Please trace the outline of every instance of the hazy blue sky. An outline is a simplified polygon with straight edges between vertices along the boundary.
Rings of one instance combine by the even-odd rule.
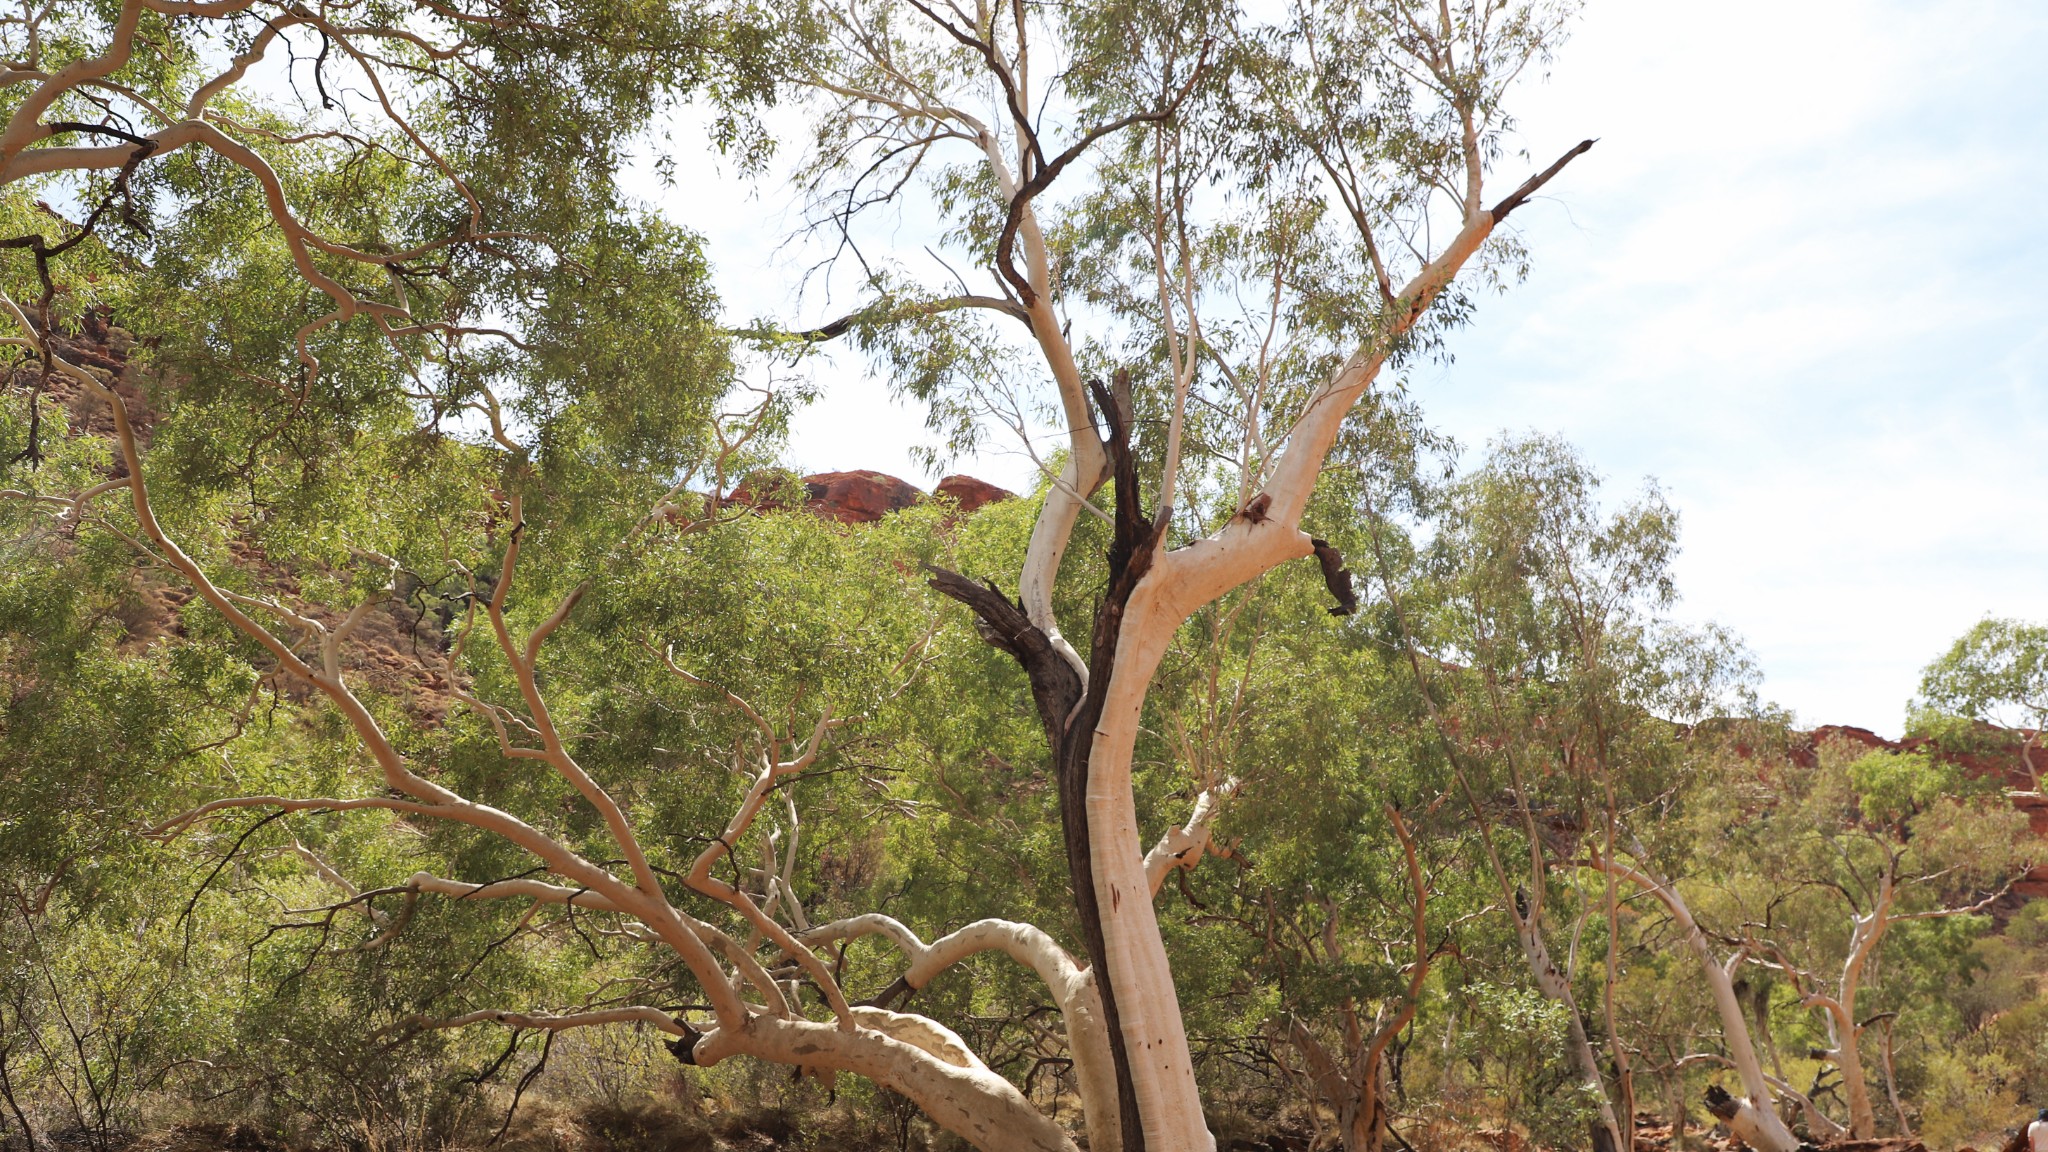
[[[1747,639],[1766,673],[1766,693],[1810,722],[1853,723],[1895,734],[1921,665],[1984,612],[2048,618],[2048,341],[2042,271],[2048,264],[2048,3],[1723,2],[1715,5],[1593,0],[1546,82],[1526,87],[1519,102],[1522,141],[1538,166],[1585,135],[1601,142],[1516,219],[1535,260],[1529,281],[1484,303],[1474,325],[1454,339],[1455,364],[1419,374],[1414,388],[1431,421],[1474,449],[1505,430],[1559,433],[1579,445],[1620,496],[1654,476],[1684,515],[1683,613],[1727,624]],[[822,318],[788,299],[795,253],[774,256],[785,199],[694,171],[666,199],[675,217],[706,233],[734,313]],[[792,450],[805,470],[872,467],[922,482],[907,453],[922,437],[920,414],[895,405],[848,366],[799,422]],[[961,470],[1020,486],[1028,467],[1015,456],[965,462]],[[1507,163],[1499,184],[1519,180],[1524,164]]]
[[[1686,518],[1680,579],[1688,613],[1732,625],[1758,653],[1771,695],[1809,720],[1896,730],[1921,666],[1984,612],[2048,618],[2048,291],[2048,226],[2035,206],[2048,181],[2048,4],[1727,3],[1695,6],[1609,0],[1593,3],[1548,83],[1524,96],[1524,138],[1539,158],[1579,134],[1602,139],[1522,228],[1536,259],[1530,280],[1492,303],[1460,341],[1457,364],[1417,385],[1431,418],[1468,441],[1502,428],[1563,432],[1617,483],[1655,475]]]

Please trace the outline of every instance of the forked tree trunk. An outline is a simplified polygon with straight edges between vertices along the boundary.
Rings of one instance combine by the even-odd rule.
[[[1397,808],[1389,802],[1384,809],[1402,846],[1413,899],[1412,927],[1414,955],[1405,992],[1396,1009],[1386,1019],[1378,1019],[1370,1037],[1359,1037],[1356,1012],[1347,1006],[1347,1036],[1355,1050],[1353,1064],[1358,1103],[1353,1112],[1354,1152],[1381,1152],[1390,1128],[1385,1094],[1388,1047],[1413,1020],[1434,960],[1427,929],[1428,887],[1414,840]]]
[[[1861,1139],[1875,1138],[1875,1115],[1861,1053],[1860,1037],[1871,1021],[1857,1021],[1857,1004],[1864,972],[1893,922],[1938,919],[1983,912],[2009,893],[2025,871],[2012,875],[2001,887],[1973,903],[1902,913],[1894,911],[1899,895],[1899,858],[1889,847],[1890,858],[1878,877],[1877,891],[1869,912],[1853,917],[1851,939],[1835,995],[1804,991],[1811,975],[1783,965],[1800,983],[1806,1005],[1824,1011],[1835,1044],[1831,1054],[1842,1074],[1852,1136]]]
[[[1290,1018],[1285,1039],[1304,1055],[1316,1091],[1337,1116],[1339,1133],[1345,1152],[1382,1152],[1389,1129],[1385,1095],[1387,1047],[1414,1019],[1432,964],[1426,916],[1428,889],[1414,840],[1398,810],[1389,804],[1385,811],[1402,847],[1412,895],[1412,944],[1414,952],[1406,987],[1399,999],[1382,1005],[1369,1032],[1362,1024],[1356,1000],[1347,997],[1341,1007],[1342,1063],[1332,1056],[1313,1031],[1297,1019]],[[1330,960],[1341,959],[1333,950]]]
[[[1114,394],[1095,385],[1096,404],[1111,433],[1107,445],[1117,493],[1108,587],[1097,611],[1086,678],[1053,630],[1042,592],[1054,578],[1066,530],[1034,534],[1023,582],[1032,590],[1023,607],[954,573],[934,571],[933,587],[969,606],[981,617],[984,638],[1016,657],[1026,670],[1055,759],[1071,878],[1116,1062],[1124,1152],[1209,1152],[1215,1145],[1206,1125],[1172,973],[1152,903],[1130,776],[1141,711],[1159,663],[1179,627],[1200,608],[1289,560],[1314,555],[1314,542],[1299,528],[1303,512],[1344,420],[1375,379],[1386,358],[1504,218],[1593,142],[1586,140],[1490,210],[1480,206],[1475,166],[1466,220],[1444,250],[1392,297],[1386,328],[1315,390],[1290,434],[1262,491],[1217,533],[1168,553],[1162,545],[1171,507],[1149,518],[1140,511],[1138,478],[1130,449],[1130,410],[1124,378]],[[1064,394],[1071,389],[1072,360],[1050,357]],[[1065,349],[1046,334],[1052,321],[1034,316],[1034,329],[1051,352]],[[1072,500],[1063,495],[1046,508],[1071,524]]]
[[[1386,1142],[1387,1121],[1384,1094],[1383,1050],[1377,1046],[1362,1049],[1355,1029],[1347,1029],[1345,1059],[1342,1068],[1320,1041],[1302,1022],[1290,1019],[1285,1041],[1303,1054],[1309,1077],[1321,1102],[1336,1115],[1339,1140],[1345,1152],[1382,1152]]]
[[[1858,1139],[1875,1138],[1875,1115],[1859,1044],[1863,1026],[1856,1020],[1856,1007],[1866,966],[1886,933],[1892,919],[1891,910],[1896,894],[1894,868],[1888,866],[1879,878],[1878,890],[1870,913],[1855,917],[1848,954],[1845,958],[1836,996],[1808,996],[1809,1003],[1822,1009],[1828,1019],[1833,1041],[1832,1057],[1841,1072],[1851,1134]]]
[[[1592,866],[1638,886],[1664,906],[1698,962],[1721,1021],[1724,1042],[1747,1097],[1731,1100],[1729,1115],[1722,1117],[1745,1143],[1761,1152],[1795,1152],[1798,1143],[1777,1112],[1774,1095],[1763,1071],[1729,968],[1714,955],[1711,944],[1676,888],[1643,866],[1639,848],[1635,866],[1597,856],[1588,861]]]

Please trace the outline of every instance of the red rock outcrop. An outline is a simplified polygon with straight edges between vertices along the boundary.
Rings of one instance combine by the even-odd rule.
[[[123,401],[140,445],[147,447],[157,417],[134,374],[128,371],[129,354],[136,342],[132,333],[112,325],[105,308],[88,310],[79,317],[79,329],[50,333],[52,347],[70,362],[102,371],[111,382],[110,387]],[[63,372],[54,372],[42,379],[40,360],[27,357],[14,365],[11,376],[0,383],[0,387],[24,394],[35,391],[40,380],[42,402],[66,409],[72,437],[91,436],[111,440],[115,422],[104,403]],[[125,467],[116,459],[108,478],[125,476]],[[40,435],[49,436],[49,424],[44,424]]]
[[[843,472],[829,472],[806,476],[803,481],[807,496],[807,508],[843,523],[873,523],[888,513],[911,507],[922,499],[924,492],[904,480],[868,469]]]
[[[762,510],[787,508],[791,502],[790,498],[803,481],[792,472],[781,469],[761,469],[745,475],[731,493],[723,498],[723,503]]]
[[[807,510],[841,523],[874,523],[889,513],[908,508],[928,498],[922,490],[894,476],[870,470],[819,473],[798,478],[787,472],[765,470],[744,477],[725,502],[762,509],[788,509],[798,498]],[[970,476],[954,475],[941,479],[933,493],[955,500],[961,513],[971,513],[991,503],[1015,498],[1013,493]]]
[[[1015,494],[993,484],[966,475],[950,475],[941,479],[935,487],[934,494],[949,497],[958,503],[959,510],[963,513],[972,513],[989,504],[1016,498]]]
[[[1805,768],[1816,764],[1820,747],[1826,743],[1847,742],[1869,751],[1910,752],[1928,751],[1944,762],[1957,765],[1971,778],[1996,780],[2008,791],[2030,791],[2034,785],[2033,778],[2017,748],[2010,751],[1964,752],[1939,750],[1925,737],[1908,737],[1899,741],[1892,741],[1860,727],[1825,724],[1807,733],[1790,751],[1791,761]],[[2038,765],[2048,768],[2048,753],[2037,749],[2034,756]],[[1988,735],[2000,735],[1998,730],[1986,728]],[[2036,829],[2048,835],[2048,825]],[[2024,736],[2023,732],[2012,732],[2005,735]]]

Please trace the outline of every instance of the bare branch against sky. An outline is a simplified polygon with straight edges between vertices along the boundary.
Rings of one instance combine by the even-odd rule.
[[[1515,217],[1536,258],[1528,284],[1483,301],[1475,324],[1453,335],[1454,365],[1423,369],[1410,381],[1429,418],[1471,449],[1506,430],[1565,435],[1623,490],[1654,476],[1686,518],[1680,583],[1689,614],[1736,628],[1760,656],[1769,695],[1811,723],[1852,723],[1896,733],[1922,665],[1985,612],[2036,616],[2048,560],[2048,457],[2038,451],[2048,420],[2040,266],[2048,260],[2048,223],[2019,205],[2048,179],[2048,92],[2035,79],[2048,43],[2048,10],[2024,3],[1915,5],[1837,0],[1792,6],[1744,0],[1714,9],[1593,0],[1560,57],[1572,83],[1529,86],[1521,106],[1519,143],[1540,162],[1590,131],[1602,142],[1565,189]],[[788,295],[813,254],[773,246],[800,216],[778,184],[703,173],[659,193],[675,218],[706,232],[733,312],[806,321],[831,310],[817,281],[803,303]],[[897,404],[842,351],[823,400],[797,421],[794,455],[805,469],[876,468],[923,480],[908,450],[927,439],[921,413]],[[1022,454],[989,454],[958,468],[1013,487],[1028,485],[1032,466]]]

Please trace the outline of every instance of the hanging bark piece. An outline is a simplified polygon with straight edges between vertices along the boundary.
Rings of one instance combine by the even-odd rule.
[[[1748,1099],[1735,1097],[1717,1084],[1708,1086],[1703,1095],[1703,1102],[1708,1111],[1725,1125],[1736,1139],[1751,1148],[1769,1147],[1767,1133],[1772,1125],[1782,1129],[1782,1122],[1777,1121],[1774,1111],[1766,1121],[1764,1108],[1770,1107],[1767,1101],[1763,1107]],[[1803,1144],[1799,1148],[1811,1148]]]
[[[1358,599],[1354,588],[1352,575],[1345,566],[1341,554],[1325,540],[1312,539],[1311,543],[1320,566],[1327,588],[1338,602],[1337,606],[1328,609],[1329,614],[1337,616],[1347,616],[1355,613],[1358,606]]]
[[[663,1042],[677,1063],[687,1066],[698,1065],[695,1053],[696,1045],[703,1037],[704,1033],[693,1026],[687,1021],[677,1017],[675,1021],[683,1030],[682,1037]]]

